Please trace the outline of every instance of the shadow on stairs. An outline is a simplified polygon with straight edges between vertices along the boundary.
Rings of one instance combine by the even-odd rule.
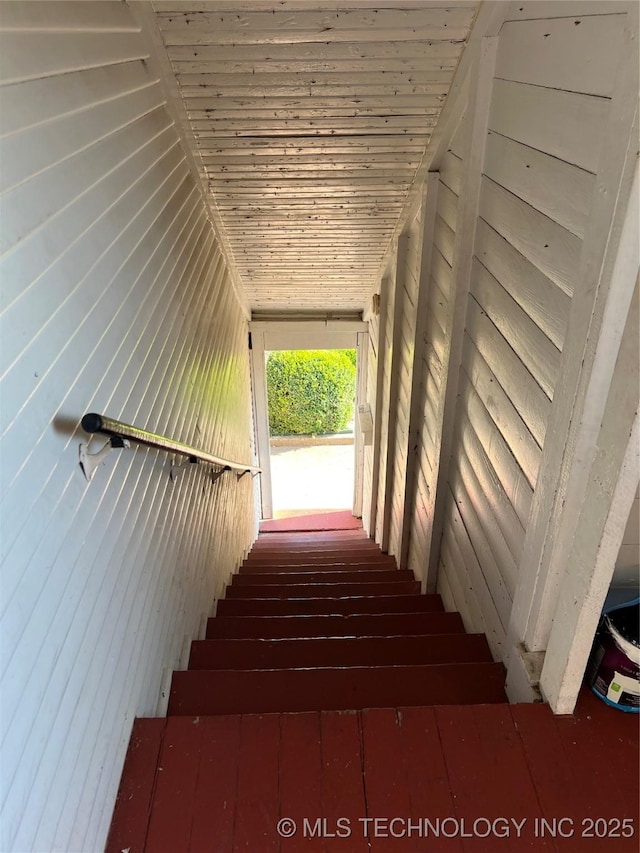
[[[542,705],[508,706],[504,691],[502,665],[493,662],[484,636],[465,634],[459,614],[444,612],[439,596],[421,595],[419,583],[357,530],[262,534],[206,627],[207,639],[193,643],[188,671],[174,673],[167,719],[136,719],[106,850],[155,853],[250,851],[403,851],[637,850],[637,838],[607,837],[582,838],[589,817],[637,822],[637,724],[585,694],[575,718],[556,718]]]

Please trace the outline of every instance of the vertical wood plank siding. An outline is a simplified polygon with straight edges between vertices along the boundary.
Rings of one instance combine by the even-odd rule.
[[[420,242],[422,235],[421,209],[409,227],[405,267],[401,280],[403,288],[402,301],[403,318],[402,323],[401,350],[394,356],[400,358],[398,392],[395,404],[396,425],[392,500],[389,547],[389,552],[397,557],[400,555],[404,510],[410,404],[411,400],[411,386],[419,276]]]
[[[580,285],[576,277],[607,122],[616,66],[616,51],[624,15],[601,15],[578,20],[566,18],[506,22],[500,32],[484,163],[455,416],[455,428],[439,568],[439,589],[448,607],[460,609],[468,630],[485,631],[495,657],[502,657],[527,526],[556,385],[561,366],[572,295]],[[460,162],[453,143],[441,166],[443,209],[436,234],[435,295],[446,304],[455,224],[455,196],[460,190]],[[445,311],[435,304],[424,354],[425,426],[422,437],[425,475],[418,487],[428,495],[429,451],[434,439],[428,424],[441,389],[438,368],[441,348],[448,339]],[[416,570],[428,558],[423,551],[419,513],[426,500],[418,496],[410,565]]]
[[[254,533],[252,480],[227,474],[213,485],[202,467],[186,465],[172,483],[166,454],[144,449],[113,451],[88,485],[78,468],[79,417],[92,409],[204,447],[219,455],[250,461],[250,404],[245,322],[229,282],[224,259],[165,109],[159,87],[145,63],[143,42],[124,3],[8,4],[12,30],[3,34],[2,142],[3,181],[2,274],[2,613],[3,785],[1,850],[97,851],[103,847],[134,716],[155,714],[163,673],[178,666],[185,639],[197,636],[201,619],[244,554]]]
[[[444,349],[450,337],[451,312],[450,308],[453,284],[451,248],[447,248],[448,258],[443,254],[442,235],[445,229],[451,234],[447,239],[447,246],[451,247],[456,228],[459,184],[460,159],[451,151],[447,151],[440,173],[436,222],[428,297],[428,314],[423,352],[415,354],[422,359],[422,428],[420,436],[420,464],[418,468],[416,483],[416,494],[409,550],[409,567],[420,577],[424,579],[429,558],[428,549],[427,514],[433,502],[433,492],[435,488],[435,444],[437,425],[436,411],[443,389],[442,365],[444,356]],[[449,609],[455,609],[453,597],[446,598],[448,590],[442,594]]]
[[[366,401],[371,407],[372,416],[374,415],[378,402],[375,397],[379,354],[378,349],[379,315],[371,315],[369,321],[369,329],[367,362]],[[363,485],[363,496],[362,519],[364,529],[367,534],[372,535],[374,531],[370,530],[371,508],[373,497],[373,477],[374,451],[372,443],[364,447]]]
[[[395,294],[395,289],[398,282],[398,277],[393,268],[388,273],[388,278],[386,290],[386,320],[384,328],[380,328],[380,345],[378,353],[378,359],[383,358],[383,369],[382,392],[380,403],[381,409],[379,472],[375,533],[375,541],[381,543],[382,539],[386,480],[387,456],[390,451],[388,446],[389,420],[391,416],[390,387],[393,356],[393,341]]]

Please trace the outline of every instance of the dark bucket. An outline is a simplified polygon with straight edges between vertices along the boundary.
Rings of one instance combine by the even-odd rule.
[[[587,682],[595,694],[606,703],[623,711],[635,713],[640,713],[640,642],[639,638],[640,606],[636,603],[618,608],[603,616],[595,638],[587,672]]]

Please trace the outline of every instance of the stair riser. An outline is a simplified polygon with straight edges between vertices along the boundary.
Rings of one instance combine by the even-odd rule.
[[[243,566],[256,565],[283,565],[287,566],[304,565],[331,565],[368,564],[376,566],[382,565],[388,568],[397,568],[394,558],[378,552],[374,554],[350,553],[329,554],[325,555],[314,552],[304,552],[296,555],[290,552],[284,552],[275,554],[263,555],[251,555],[243,562]]]
[[[358,571],[341,571],[337,572],[327,571],[306,572],[286,571],[279,573],[260,572],[234,575],[232,582],[232,587],[250,585],[276,585],[302,583],[368,583],[372,582],[381,583],[414,581],[413,573],[407,570],[378,570],[368,571],[363,569]]]
[[[505,702],[502,664],[486,663],[428,666],[252,671],[190,671],[174,673],[168,711],[170,715],[205,715],[333,710],[354,710],[373,707],[386,707]]]
[[[331,537],[317,533],[294,537],[290,534],[272,535],[268,537],[260,536],[251,549],[256,551],[274,547],[279,548],[291,548],[322,549],[331,548],[335,549],[344,547],[348,548],[355,547],[377,549],[377,545],[370,539],[361,535],[346,535],[339,537]]]
[[[464,633],[464,628],[459,613],[441,613],[386,615],[333,616],[281,617],[218,617],[208,620],[206,639],[225,638],[268,639],[306,637],[352,637],[393,635],[404,636],[424,634]]]
[[[224,596],[228,599],[243,598],[241,599],[270,597],[275,598],[311,598],[371,595],[376,596],[408,594],[420,595],[420,583],[415,582],[382,583],[304,584],[292,584],[266,587],[259,585],[229,586]]]
[[[217,616],[266,616],[352,614],[388,614],[442,612],[443,607],[439,596],[405,595],[392,596],[350,597],[345,598],[295,599],[262,598],[248,599],[222,599],[217,603]]]
[[[380,572],[398,571],[394,564],[389,562],[371,563],[359,563],[340,563],[284,564],[280,565],[268,563],[264,564],[244,563],[239,569],[238,575],[253,574],[286,574],[293,573],[298,574],[321,573],[327,573]]]
[[[286,543],[288,542],[271,543],[263,545],[255,544],[251,549],[251,553],[258,554],[267,554],[273,552],[285,552],[294,553],[298,552],[321,553],[331,552],[336,553],[347,553],[359,551],[365,553],[381,553],[380,549],[369,540],[342,541],[326,542],[322,544],[315,544],[311,542]]]
[[[493,661],[484,635],[449,634],[445,635],[403,637],[370,637],[357,639],[283,640],[270,641],[258,640],[211,640],[197,641],[192,643],[189,670],[240,669],[282,669],[292,667],[385,666],[402,665],[418,665]]]

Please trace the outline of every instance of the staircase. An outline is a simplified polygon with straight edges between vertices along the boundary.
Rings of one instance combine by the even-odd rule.
[[[545,815],[585,817],[586,803],[599,801],[599,813],[609,814],[599,785],[590,790],[584,757],[594,737],[593,724],[603,713],[599,702],[586,696],[587,726],[569,732],[544,706],[508,706],[504,692],[502,665],[493,662],[484,636],[465,634],[459,614],[446,612],[438,595],[423,595],[411,572],[399,570],[360,530],[261,535],[207,625],[206,639],[192,644],[188,671],[174,673],[166,719],[135,720],[107,849],[108,853],[206,853],[287,851],[496,850],[497,836],[462,838],[464,819],[507,817],[527,821],[528,835],[498,849],[556,850],[552,840],[534,838],[534,820]],[[616,757],[629,771],[607,781],[611,815],[634,809],[633,792],[620,781],[634,774],[634,750]],[[424,838],[424,827],[407,834],[408,819],[448,819],[452,835]],[[632,745],[634,733],[631,721],[615,720],[619,728],[602,742],[607,751],[620,745],[619,733]],[[403,819],[404,836],[389,836],[389,825],[362,822],[372,816]],[[289,838],[276,830],[281,819],[294,819],[297,830]],[[572,774],[566,758],[578,760],[578,772]],[[583,850],[564,839],[561,850]],[[624,838],[615,850],[635,849]]]
[[[458,613],[445,613],[439,595],[420,595],[420,585],[409,571],[397,571],[393,557],[385,556],[360,530],[324,533],[264,535],[258,541],[218,605],[216,616],[209,620],[206,640],[193,643],[188,671],[174,673],[168,715],[202,715],[347,710],[380,707],[505,702],[502,665],[493,663],[484,635],[466,635]]]

